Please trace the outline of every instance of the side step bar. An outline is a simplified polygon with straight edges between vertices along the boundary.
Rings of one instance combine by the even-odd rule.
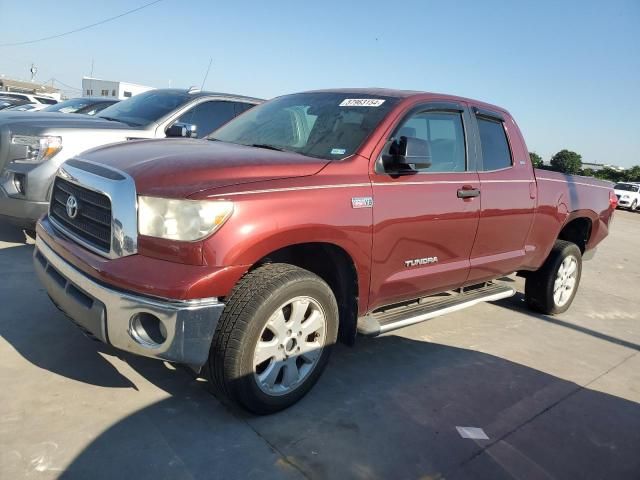
[[[510,297],[515,294],[515,288],[502,284],[489,284],[482,287],[460,292],[450,292],[445,296],[426,297],[408,305],[389,308],[385,310],[373,312],[359,318],[357,326],[359,333],[368,336],[374,336],[428,320],[432,318],[464,309],[485,301],[494,301]]]

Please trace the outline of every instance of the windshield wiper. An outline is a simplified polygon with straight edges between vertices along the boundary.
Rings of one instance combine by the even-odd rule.
[[[278,151],[282,152],[286,150],[285,149],[275,146],[268,144],[251,144],[250,146],[258,148],[260,148]]]

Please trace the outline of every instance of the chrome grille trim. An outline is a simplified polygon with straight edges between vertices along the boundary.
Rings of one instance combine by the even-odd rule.
[[[58,200],[53,195],[49,208],[49,218],[53,225],[66,236],[91,251],[107,258],[117,258],[137,253],[137,200],[135,184],[133,178],[121,171],[81,159],[75,158],[72,164],[64,163],[59,169],[56,176],[79,187],[95,192],[108,198],[111,203],[111,219],[103,218],[103,223],[110,222],[111,235],[110,242],[110,248],[106,251],[76,234],[55,218],[52,214],[52,209],[61,206]],[[119,174],[110,178],[102,176],[97,173],[104,169],[108,169]],[[95,209],[100,209],[97,204]],[[96,164],[101,168],[95,168]],[[82,168],[86,164],[86,169]],[[113,178],[123,178],[117,180]]]

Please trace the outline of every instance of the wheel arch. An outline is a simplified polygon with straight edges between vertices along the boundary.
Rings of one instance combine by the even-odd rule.
[[[596,213],[588,210],[573,211],[567,217],[558,235],[557,239],[571,242],[577,245],[584,254],[588,246],[593,233],[594,225],[597,225],[593,217],[597,217]]]
[[[250,267],[249,271],[268,263],[286,263],[300,267],[317,275],[327,283],[335,295],[339,310],[339,326],[338,337],[341,342],[350,345],[355,341],[359,303],[359,290],[361,283],[358,277],[358,271],[351,255],[343,248],[333,243],[325,242],[305,242],[284,246],[265,255],[257,261]]]

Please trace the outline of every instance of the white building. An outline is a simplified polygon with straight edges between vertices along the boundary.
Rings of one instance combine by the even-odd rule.
[[[104,80],[88,77],[83,77],[82,82],[82,86],[83,96],[97,96],[125,99],[146,91],[154,89],[152,87],[125,82]]]

